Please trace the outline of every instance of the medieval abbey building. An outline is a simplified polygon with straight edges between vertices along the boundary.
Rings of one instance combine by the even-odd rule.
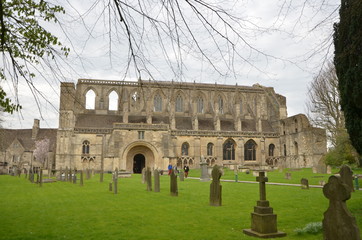
[[[314,166],[326,152],[326,139],[325,130],[312,127],[304,114],[287,117],[286,97],[275,93],[274,88],[257,85],[249,86],[150,81],[140,80],[136,82],[80,79],[77,84],[65,82],[61,83],[59,126],[56,141],[55,167],[58,169],[67,167],[80,169],[91,168],[97,170],[110,171],[116,168],[137,173],[145,166],[162,169],[166,169],[169,163],[180,166],[198,167],[201,161],[225,166],[236,165],[244,167],[271,166],[279,166],[297,168]]]

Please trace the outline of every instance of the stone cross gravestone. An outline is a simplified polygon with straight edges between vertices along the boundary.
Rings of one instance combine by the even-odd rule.
[[[201,170],[201,174],[200,181],[210,181],[209,175],[208,172],[208,164],[205,162],[201,162],[203,163],[200,163]]]
[[[324,239],[331,240],[361,240],[358,226],[355,219],[349,211],[346,206],[346,202],[351,196],[351,190],[349,186],[342,181],[340,177],[336,176],[331,176],[328,181],[328,183],[324,185],[323,189],[323,193],[325,197],[329,199],[329,207],[324,214],[323,225],[323,230]]]
[[[269,207],[269,201],[266,200],[266,190],[265,186],[268,179],[265,175],[265,171],[259,171],[259,175],[256,179],[259,183],[259,187],[260,199],[257,203],[257,206],[254,207],[254,211],[251,215],[251,229],[244,229],[243,232],[248,235],[256,237],[265,238],[271,238],[282,237],[286,236],[286,233],[277,231],[277,215],[273,213],[273,208]]]
[[[340,170],[339,173],[341,177],[341,181],[345,184],[349,186],[351,191],[354,191],[353,184],[353,172],[349,166],[345,165],[343,165]]]
[[[181,170],[179,174],[180,181],[184,181],[185,175],[184,171]]]
[[[304,178],[302,178],[301,181],[301,188],[304,189],[309,189],[309,183],[308,179]]]
[[[152,173],[150,167],[147,167],[147,168],[145,172],[145,177],[147,185],[147,191],[152,191]]]
[[[152,172],[154,172],[154,192],[160,192],[160,172],[156,169]]]
[[[177,175],[174,169],[171,170],[170,179],[170,192],[171,196],[178,196],[178,192],[177,179]]]
[[[214,165],[212,172],[212,182],[210,185],[210,194],[209,201],[211,206],[221,206],[222,204],[222,187],[220,184],[220,180],[222,173],[219,166],[218,165]]]

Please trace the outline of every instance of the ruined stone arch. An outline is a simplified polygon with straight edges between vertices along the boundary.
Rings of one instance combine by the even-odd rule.
[[[246,98],[244,94],[245,93],[237,92],[236,92],[233,99],[234,99],[233,101],[232,112],[235,114],[237,114],[236,108],[239,104],[240,108],[240,114],[241,116],[246,114],[247,112],[247,103]]]
[[[185,93],[181,90],[177,90],[173,95],[171,99],[172,103],[173,102],[175,110],[175,112],[186,112],[187,108],[187,99]],[[182,105],[181,110],[183,111],[177,111],[178,107],[179,107],[178,104],[179,104],[178,101],[180,97],[182,99],[181,103]]]
[[[150,96],[151,106],[151,110],[152,108],[154,112],[163,112],[167,111],[167,105],[168,103],[166,94],[161,90],[163,89],[155,89]],[[160,109],[155,105],[157,101],[160,101]]]
[[[197,91],[196,93],[195,91],[194,97],[192,99],[193,102],[195,107],[194,112],[198,114],[203,114],[208,112],[208,100],[205,94],[201,91]]]
[[[113,87],[107,91],[105,105],[106,109],[111,110],[119,111],[120,99],[120,95],[117,88]],[[113,100],[111,100],[111,96],[110,95],[114,92],[117,96],[117,98]],[[117,106],[116,107],[116,109],[113,109],[113,105]],[[112,102],[112,101],[116,101],[117,102]]]
[[[218,110],[219,114],[223,114],[227,112],[227,106],[226,99],[227,99],[225,95],[221,92],[217,92],[214,97],[214,102],[213,106],[215,113],[218,107]]]
[[[132,88],[129,92],[128,98],[129,100],[129,108],[130,112],[140,112],[143,108],[145,100],[144,97],[143,90],[139,88]]]
[[[84,91],[82,95],[83,100],[82,101],[82,105],[84,108],[85,109],[91,110],[95,110],[97,107],[99,103],[99,94],[97,90],[93,87],[92,86],[88,86]],[[91,93],[92,91],[94,94],[94,96],[88,96],[94,98],[95,99],[91,99],[87,98],[87,96],[87,95]],[[87,101],[88,103],[89,106],[87,106]]]

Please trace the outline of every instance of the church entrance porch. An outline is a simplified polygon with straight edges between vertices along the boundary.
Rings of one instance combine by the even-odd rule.
[[[133,167],[133,173],[141,173],[143,168],[145,167],[145,156],[142,154],[137,154],[134,156]]]
[[[127,148],[125,152],[126,160],[126,171],[129,171],[135,173],[141,173],[143,168],[146,167],[155,167],[155,157],[154,153],[151,149],[150,147],[146,146],[146,144],[142,143],[133,143]]]

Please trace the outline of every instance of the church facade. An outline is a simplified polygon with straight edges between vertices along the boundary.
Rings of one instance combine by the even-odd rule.
[[[187,165],[193,168],[199,167],[201,161],[214,165],[249,167],[270,166],[298,168],[314,166],[326,152],[326,137],[325,130],[312,127],[304,114],[287,117],[286,97],[276,93],[273,88],[258,85],[248,86],[152,81],[140,80],[136,82],[79,79],[77,84],[66,82],[61,83],[59,126],[57,134],[55,165],[57,169],[68,167],[80,169],[92,168],[96,170],[111,171],[116,168],[137,173],[144,167],[167,169],[168,164],[182,166]]]

